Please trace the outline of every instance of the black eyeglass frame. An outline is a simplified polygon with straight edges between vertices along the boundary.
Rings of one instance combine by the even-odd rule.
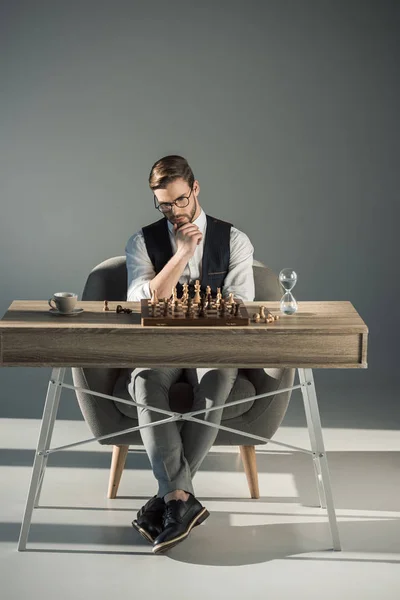
[[[178,207],[181,208],[185,208],[189,204],[191,193],[192,195],[193,189],[193,185],[188,196],[182,196],[172,202],[167,202],[159,203],[157,204],[158,201],[155,195],[156,194],[153,194],[154,204],[155,208],[161,212],[163,212],[162,213],[171,211],[173,205],[177,206],[177,202],[181,202],[184,199],[186,199],[187,203]],[[167,205],[170,207],[165,210],[160,210],[162,205],[166,206]]]

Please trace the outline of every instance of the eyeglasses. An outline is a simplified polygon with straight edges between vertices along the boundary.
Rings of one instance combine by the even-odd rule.
[[[189,204],[189,200],[193,189],[192,187],[189,196],[183,196],[177,199],[172,202],[164,202],[159,205],[157,199],[155,195],[153,195],[154,199],[154,204],[156,209],[163,213],[168,212],[172,210],[172,206],[174,205],[179,208],[184,208]]]

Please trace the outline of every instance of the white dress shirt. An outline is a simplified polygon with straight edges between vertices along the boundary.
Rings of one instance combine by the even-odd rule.
[[[253,301],[255,292],[252,266],[254,249],[247,235],[234,227],[231,227],[230,240],[230,254],[229,269],[224,281],[224,285],[221,291],[223,297],[227,297],[232,291],[235,297],[244,301]],[[150,281],[157,275],[147,252],[142,229],[129,238],[125,248],[128,279],[127,301],[138,301],[151,298]],[[194,283],[196,279],[201,280],[202,261],[207,222],[206,215],[201,208],[200,216],[192,222],[199,227],[204,236],[186,265],[178,283]],[[168,226],[173,255],[177,250],[173,224],[168,221]]]

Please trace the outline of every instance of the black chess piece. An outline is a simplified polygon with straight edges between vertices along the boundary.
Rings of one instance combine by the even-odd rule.
[[[193,316],[192,301],[192,299],[189,295],[187,303],[187,311],[186,309],[185,317],[189,317]]]
[[[201,299],[199,311],[198,315],[200,318],[204,318],[207,317],[206,308],[207,302],[205,298],[205,296],[204,295]]]

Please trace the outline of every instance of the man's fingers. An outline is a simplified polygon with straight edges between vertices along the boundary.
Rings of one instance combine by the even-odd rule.
[[[190,237],[194,235],[203,235],[198,230],[194,230],[188,230],[184,232],[180,232],[176,235],[178,236],[182,238],[182,239],[186,237]]]
[[[200,231],[197,225],[196,225],[192,223],[186,223],[179,227],[179,231],[181,232],[185,232],[188,230],[194,229],[195,230]],[[179,224],[175,223],[174,226]]]

